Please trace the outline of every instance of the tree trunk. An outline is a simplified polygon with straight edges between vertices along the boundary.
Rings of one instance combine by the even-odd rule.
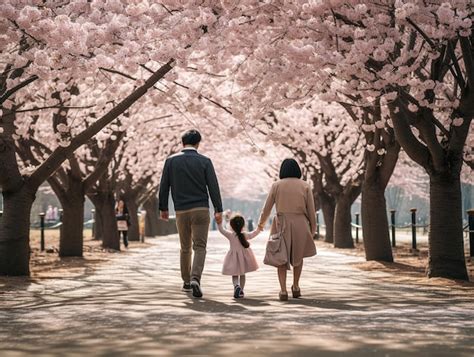
[[[351,217],[351,210],[352,200],[348,199],[345,195],[341,195],[337,200],[336,204],[334,222],[334,246],[337,248],[354,248],[354,244],[352,236]]]
[[[146,211],[145,220],[145,237],[154,237],[158,235],[158,221],[159,217],[158,206],[158,198],[154,195],[144,202],[144,207]]]
[[[19,190],[12,192],[3,192],[3,215],[0,221],[0,275],[9,275],[14,276],[29,275],[29,257],[30,253],[29,240],[31,207],[35,198],[35,193],[28,189],[27,185],[23,185]]]
[[[325,242],[332,243],[334,242],[334,227],[335,209],[336,205],[335,201],[333,197],[325,193],[324,193],[319,196],[325,224],[326,228],[325,233]]]
[[[97,206],[94,203],[95,211],[96,211],[95,216],[94,236],[94,240],[102,240],[103,235],[102,230],[103,225],[102,222],[101,218],[101,214],[99,214]]]
[[[118,250],[120,250],[120,240],[119,233],[117,227],[117,222],[115,214],[115,205],[113,195],[110,195],[100,206],[102,226],[102,244],[103,248]]]
[[[101,192],[88,196],[94,204],[96,210],[96,214],[98,218],[97,225],[101,224],[99,230],[100,231],[102,240],[102,247],[108,249],[120,250],[120,239],[117,226],[117,222],[115,214],[115,201],[113,192]]]
[[[366,257],[366,260],[371,260],[393,262],[393,258],[390,240],[385,196],[384,195],[384,188],[381,187],[380,183],[374,180],[364,181],[362,188],[362,204],[361,206],[363,239]]]
[[[68,147],[58,147],[48,157],[28,178],[28,187],[21,186],[23,179],[19,171],[12,137],[13,127],[13,115],[7,121],[4,114],[11,114],[2,107],[3,112],[1,116],[3,130],[0,136],[0,186],[4,199],[4,211],[0,226],[0,274],[13,275],[29,275],[29,224],[31,209],[35,194],[39,186],[60,167],[67,157],[120,115],[139,99],[173,68],[175,61],[172,59],[151,75],[142,86],[137,88],[108,112],[72,139]],[[37,79],[37,76],[32,76],[29,80],[25,81],[25,85]],[[116,221],[114,221],[116,234],[118,243],[118,233],[116,227]]]
[[[85,195],[81,185],[75,190],[71,186],[66,194],[66,202],[61,202],[63,210],[62,223],[60,231],[60,238],[59,255],[63,257],[69,256],[82,257],[83,255],[83,234],[84,212]]]
[[[136,202],[136,198],[132,196],[130,197],[124,197],[124,200],[128,210],[130,222],[130,226],[128,228],[128,240],[131,241],[139,241],[140,239],[139,225],[138,214],[138,206]]]
[[[428,276],[455,279],[469,280],[465,262],[463,236],[462,215],[462,202],[459,175],[456,178],[448,177],[450,175],[430,175],[430,222],[429,245],[429,259]]]
[[[85,194],[84,185],[81,179],[78,179],[70,170],[64,173],[67,179],[66,183],[64,184],[54,176],[50,177],[48,181],[60,202],[63,210],[62,219],[62,224],[60,230],[59,255],[63,257],[70,256],[83,257],[83,228],[84,216]]]

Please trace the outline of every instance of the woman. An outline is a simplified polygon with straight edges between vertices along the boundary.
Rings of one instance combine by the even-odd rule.
[[[120,198],[116,206],[116,213],[117,225],[119,233],[123,236],[123,243],[126,248],[128,247],[128,227],[130,226],[130,222],[128,209],[123,199],[121,198]]]
[[[309,185],[301,179],[302,174],[298,163],[293,159],[285,159],[281,166],[279,176],[280,180],[273,184],[260,217],[258,228],[263,229],[274,205],[276,205],[277,219],[273,219],[271,230],[271,234],[275,234],[280,227],[284,227],[283,234],[285,240],[288,260],[286,264],[278,267],[278,275],[281,288],[279,295],[280,301],[288,301],[288,296],[286,285],[287,270],[289,270],[292,264],[294,271],[294,276],[292,290],[293,297],[297,298],[301,296],[299,281],[301,275],[303,264],[303,258],[316,255],[316,248],[313,239],[314,234],[316,230],[316,218],[315,209],[312,191]]]

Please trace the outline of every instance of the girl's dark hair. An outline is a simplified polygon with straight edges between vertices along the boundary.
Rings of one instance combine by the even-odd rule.
[[[230,219],[230,225],[236,234],[240,242],[244,248],[248,248],[249,247],[249,243],[246,239],[242,231],[245,225],[245,220],[242,216],[238,215],[237,215]]]
[[[300,179],[302,175],[302,173],[301,169],[296,160],[287,158],[283,161],[280,168],[279,177],[280,179],[289,178],[296,178]]]

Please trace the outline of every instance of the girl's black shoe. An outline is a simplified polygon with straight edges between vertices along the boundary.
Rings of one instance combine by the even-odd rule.
[[[241,298],[241,292],[242,290],[240,286],[238,285],[236,285],[234,289],[234,298]]]

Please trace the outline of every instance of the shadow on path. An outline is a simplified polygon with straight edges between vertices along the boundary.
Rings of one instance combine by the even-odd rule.
[[[226,241],[212,234],[203,283],[204,299],[195,299],[181,291],[177,237],[170,237],[154,240],[149,248],[132,250],[125,254],[114,256],[109,262],[91,267],[78,274],[59,279],[2,279],[0,289],[0,352],[2,356],[24,354],[121,356],[243,355],[300,356],[335,356],[346,353],[352,356],[380,355],[385,356],[413,355],[417,356],[474,355],[473,289],[468,286],[445,287],[395,282],[389,272],[359,270],[353,266],[363,262],[358,258],[320,248],[318,257],[306,260],[301,285],[304,297],[286,302],[278,302],[278,282],[274,268],[262,266],[259,271],[248,275],[245,299],[234,299],[230,277],[220,275],[221,263],[227,248]],[[260,261],[263,257],[264,239],[255,241],[253,248]]]

